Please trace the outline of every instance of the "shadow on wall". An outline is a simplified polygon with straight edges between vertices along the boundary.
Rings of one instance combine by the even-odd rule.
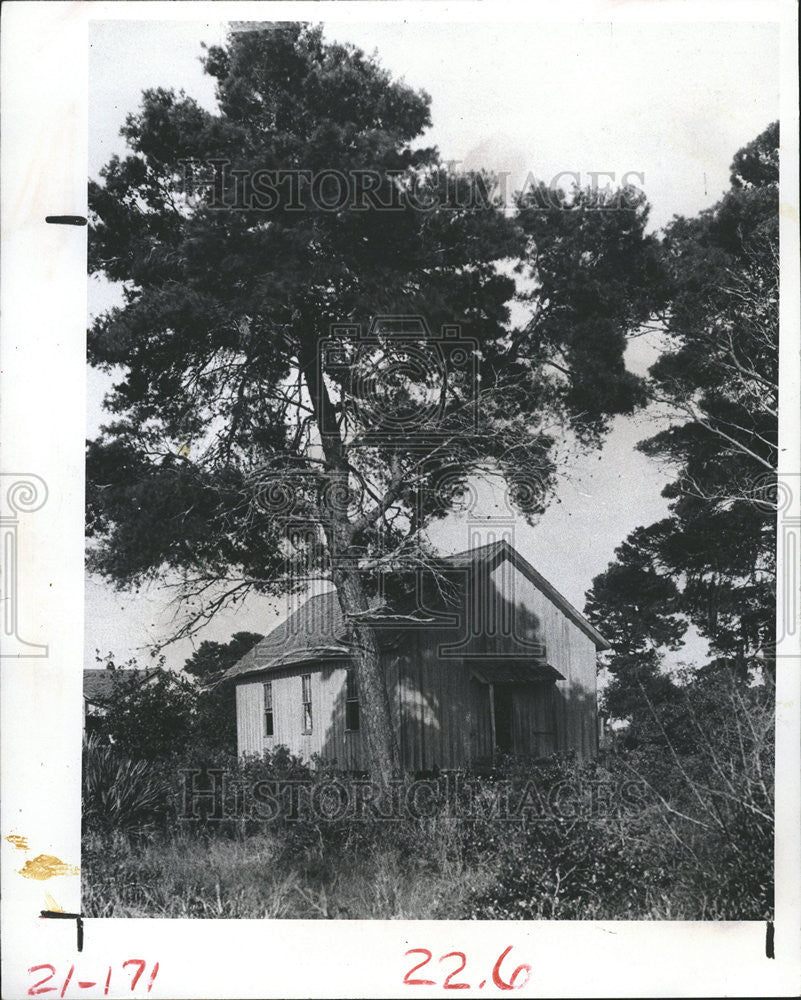
[[[597,732],[594,644],[556,608],[546,610],[549,627],[534,610],[530,586],[516,586],[513,574],[487,572],[463,576],[453,589],[450,602],[433,601],[418,609],[422,617],[451,618],[448,627],[412,625],[380,628],[382,658],[404,770],[418,774],[491,761],[503,752],[541,758],[557,751],[573,751],[582,759],[597,756]],[[348,729],[345,668],[322,664],[322,682],[340,681],[326,725],[321,757],[346,770],[367,771],[362,732]]]

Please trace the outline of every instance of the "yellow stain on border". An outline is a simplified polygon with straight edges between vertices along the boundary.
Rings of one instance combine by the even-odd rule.
[[[24,877],[39,880],[46,880],[53,877],[79,874],[79,867],[65,863],[55,856],[42,854],[29,861],[17,872]]]
[[[10,834],[5,838],[15,849],[24,851],[28,849],[28,843],[27,838],[16,834]]]
[[[62,908],[49,893],[45,893],[46,904],[48,912],[65,912]]]

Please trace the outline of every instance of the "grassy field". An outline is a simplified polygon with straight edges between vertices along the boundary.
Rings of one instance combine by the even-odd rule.
[[[464,915],[473,896],[486,890],[491,884],[491,873],[479,865],[462,864],[442,843],[431,838],[434,856],[423,852],[413,861],[400,849],[385,844],[362,850],[348,850],[346,844],[322,842],[301,847],[295,842],[291,858],[282,836],[266,833],[235,840],[186,838],[164,840],[157,838],[135,846],[121,839],[90,838],[84,848],[84,912],[100,916],[220,917],[418,919]]]
[[[83,911],[87,916],[392,919],[762,919],[771,914],[772,826],[769,815],[756,811],[748,789],[705,801],[697,790],[666,794],[640,783],[641,793],[622,804],[607,795],[611,808],[512,821],[479,811],[478,819],[453,818],[446,809],[422,819],[333,821],[311,818],[259,822],[246,818],[187,822],[181,818],[177,763],[144,766],[116,759],[111,748],[89,747],[85,759],[83,873]],[[630,761],[617,761],[605,768],[556,759],[541,765],[511,763],[504,775],[472,780],[489,802],[502,780],[515,789],[533,777],[540,789],[604,787],[618,790],[620,774],[632,775]],[[312,781],[325,780],[292,758],[229,763],[242,787],[260,776],[311,776]]]

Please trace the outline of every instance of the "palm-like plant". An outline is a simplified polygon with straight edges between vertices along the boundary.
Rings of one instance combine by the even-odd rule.
[[[165,807],[167,785],[154,771],[151,765],[144,761],[133,761],[116,753],[113,746],[104,743],[93,733],[84,740],[82,794],[84,823],[86,830],[98,831],[142,832],[154,828]]]

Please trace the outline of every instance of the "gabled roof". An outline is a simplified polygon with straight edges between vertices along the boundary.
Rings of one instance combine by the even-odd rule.
[[[226,679],[303,663],[329,659],[341,659],[350,655],[346,639],[346,625],[336,593],[332,590],[309,599],[257,644],[224,675]],[[504,539],[445,557],[441,561],[444,568],[469,569],[481,566],[491,571],[506,558],[579,628],[592,640],[598,650],[609,649],[610,645],[582,614],[575,608]]]
[[[332,590],[309,599],[299,608],[261,640],[223,676],[228,679],[245,674],[313,660],[349,657],[350,650],[344,642],[346,631],[345,623],[336,593]]]
[[[477,562],[489,563],[491,568],[495,568],[504,558],[508,558],[515,567],[525,576],[582,631],[592,640],[599,651],[611,648],[610,644],[592,624],[548,581],[512,546],[505,539],[446,557],[445,561],[456,566],[469,566]]]

